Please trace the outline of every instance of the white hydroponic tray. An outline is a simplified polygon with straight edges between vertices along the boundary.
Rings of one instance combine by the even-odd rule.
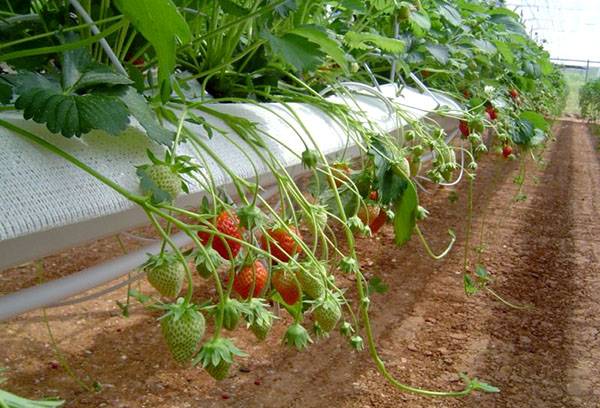
[[[5,129],[0,127],[0,270],[59,251],[69,247],[135,227],[147,222],[142,211],[115,191],[63,159]],[[148,162],[145,151],[149,148],[162,157],[161,149],[149,142],[142,132],[142,128],[135,122],[121,135],[114,137],[99,131],[94,131],[80,138],[67,139],[49,132],[44,125],[24,120],[19,112],[3,112],[0,116],[55,144],[129,190],[137,192],[139,185],[134,166]],[[298,156],[304,149],[303,139],[310,146],[309,137],[286,107],[279,104],[270,103],[261,105],[269,109],[253,104],[208,104],[210,108],[255,122],[259,128],[277,140],[265,139],[268,149],[291,170],[300,167]],[[307,128],[322,151],[331,155],[348,147],[348,130],[317,107],[306,104],[293,103],[289,105]],[[202,126],[189,124],[190,128],[206,139],[206,143],[232,169],[242,177],[253,178],[254,174],[246,154],[257,168],[262,180],[269,181],[269,169],[249,148],[242,152],[217,133],[209,140]],[[441,105],[454,110],[461,110],[455,102],[439,94],[427,95],[405,86],[400,91],[394,84],[382,86],[379,91],[395,103],[403,106],[406,113],[418,120]],[[362,92],[351,99],[346,96],[331,96],[327,98],[360,111],[382,131],[389,132],[399,129],[406,123],[390,113],[389,106],[377,97]],[[191,193],[178,198],[179,205],[193,205],[197,203],[202,192],[199,186],[191,184]],[[212,160],[206,156],[216,183],[225,186],[231,181]],[[197,112],[219,128],[229,130],[219,119]],[[194,157],[198,154],[189,146],[183,145],[178,152]],[[243,147],[244,143],[232,130],[227,134]]]

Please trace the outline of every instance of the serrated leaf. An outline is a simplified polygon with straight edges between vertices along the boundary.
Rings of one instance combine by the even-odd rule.
[[[377,34],[364,32],[348,31],[344,37],[344,42],[351,48],[367,50],[374,46],[391,53],[400,53],[404,51],[405,47],[405,43],[401,40],[387,37]]]
[[[159,124],[154,114],[143,95],[139,94],[132,87],[127,87],[125,91],[120,93],[118,96],[123,103],[127,106],[131,115],[135,117],[143,128],[146,130],[148,137],[157,143],[169,146],[173,143],[174,137],[174,133],[166,129]]]
[[[269,43],[274,53],[282,57],[288,63],[300,71],[310,71],[322,64],[324,55],[317,44],[308,40],[300,35],[287,33],[280,37],[277,37],[266,31],[261,34]]]
[[[101,85],[128,85],[133,84],[133,81],[128,78],[124,76],[107,70],[108,71],[103,72],[97,71],[93,71],[84,73],[77,82],[73,85],[73,90],[79,90],[84,89],[90,87]]]
[[[182,17],[174,3],[170,0],[146,0],[142,1],[122,0],[116,0],[115,4],[119,9],[132,23],[135,27],[153,46],[158,58],[159,69],[158,74],[160,93],[163,102],[167,101],[171,93],[170,75],[174,70],[176,62],[176,45],[178,41],[183,44],[190,42],[192,35],[186,20]]]
[[[332,58],[337,64],[346,69],[347,65],[346,55],[342,49],[339,42],[335,39],[328,35],[327,31],[323,28],[315,25],[306,25],[293,29],[291,33],[299,35],[314,43],[318,44],[322,50]]]
[[[121,133],[129,122],[127,109],[123,103],[115,97],[97,94],[77,95],[65,95],[53,89],[46,89],[34,88],[21,94],[17,99],[15,105],[19,109],[24,110],[24,119],[32,119],[38,123],[45,123],[51,132],[60,133],[65,137],[80,136],[94,129],[101,129],[113,135]]]
[[[449,51],[447,47],[443,45],[439,44],[428,44],[424,46],[436,60],[441,64],[446,64],[449,59]]]
[[[416,222],[416,218],[418,203],[418,198],[416,190],[412,182],[407,181],[407,186],[402,195],[394,204],[394,223],[395,243],[400,246],[409,241],[412,235]]]

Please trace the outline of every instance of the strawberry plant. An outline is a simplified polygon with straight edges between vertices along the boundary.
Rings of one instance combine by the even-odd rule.
[[[365,278],[356,245],[356,234],[376,234],[388,221],[398,247],[417,236],[430,257],[438,260],[450,252],[457,237],[449,230],[449,243],[436,255],[419,226],[426,222],[427,210],[420,206],[418,190],[422,183],[454,185],[464,177],[469,185],[464,285],[469,294],[488,287],[492,280],[479,268],[474,275],[467,270],[473,187],[479,157],[486,153],[485,134],[493,131],[505,157],[533,154],[551,131],[546,118],[561,111],[565,88],[559,71],[553,67],[546,52],[529,38],[517,14],[488,0],[447,2],[442,0],[341,2],[280,0],[267,2],[228,1],[180,2],[168,0],[86,2],[82,7],[77,1],[17,2],[8,0],[1,7],[10,37],[1,46],[0,102],[2,111],[17,111],[63,136],[84,138],[92,130],[103,131],[103,137],[118,137],[134,117],[141,124],[153,149],[148,150],[148,162],[138,164],[139,189],[131,191],[56,145],[0,116],[0,125],[34,145],[58,155],[140,207],[163,242],[160,252],[142,266],[150,283],[163,299],[135,294],[150,309],[165,312],[159,321],[165,342],[175,360],[201,366],[217,381],[226,378],[233,362],[246,355],[222,331],[237,329],[243,321],[259,341],[266,339],[275,323],[267,301],[279,303],[292,320],[281,342],[299,350],[318,345],[318,337],[339,328],[347,344],[358,353],[366,349],[382,376],[398,389],[428,396],[459,397],[476,391],[497,392],[496,388],[466,376],[464,389],[456,391],[427,390],[402,383],[391,374],[380,357],[369,317],[370,296],[386,284]],[[399,81],[414,85],[422,81],[464,103],[460,114],[441,108],[434,113],[458,121],[462,138],[453,144],[437,122],[415,120],[403,106],[388,100],[390,111],[408,125],[396,133],[383,132],[369,115],[321,96],[330,89],[351,100],[356,96],[341,84],[346,80],[373,85]],[[319,139],[300,118],[295,103],[311,104],[341,126],[358,153],[352,158],[347,148],[333,158],[320,149]],[[218,104],[246,103],[265,113],[287,118],[305,145],[293,150],[250,119],[235,116],[213,108]],[[251,174],[239,175],[208,142],[219,137],[244,158]],[[307,192],[273,151],[280,148],[294,156],[311,176]],[[261,195],[264,185],[255,162],[263,162],[273,178],[279,205]],[[195,304],[193,270],[216,290],[205,303]],[[204,198],[193,208],[181,208],[176,199],[193,187],[203,190]],[[179,248],[170,237],[174,228],[190,237],[192,248]],[[354,291],[336,285],[335,274],[339,272],[353,276]],[[216,173],[224,175],[235,191],[231,198],[216,181]],[[23,28],[17,17],[29,12],[39,17]],[[180,154],[183,144],[198,154],[191,157]],[[307,330],[309,320],[315,321],[315,340]],[[431,165],[421,166],[425,155],[432,155]],[[211,325],[211,338],[204,338],[206,325]],[[150,151],[164,152],[163,161]]]

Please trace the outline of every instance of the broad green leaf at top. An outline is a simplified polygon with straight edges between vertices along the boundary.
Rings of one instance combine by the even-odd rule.
[[[153,46],[157,55],[159,68],[158,75],[161,99],[166,102],[171,93],[170,75],[174,71],[176,62],[176,47],[178,41],[183,44],[188,43],[191,39],[192,35],[186,20],[182,17],[171,0],[114,0],[119,9],[132,23],[135,27]]]

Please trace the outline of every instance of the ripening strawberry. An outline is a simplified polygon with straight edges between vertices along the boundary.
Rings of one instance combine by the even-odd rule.
[[[309,263],[304,263],[303,265],[304,269],[300,268],[295,270],[296,277],[301,286],[303,293],[309,297],[313,299],[317,299],[321,297],[324,292],[324,287],[321,279],[317,272],[312,271],[309,274],[308,270],[313,266]]]
[[[376,219],[380,212],[380,207],[373,205],[361,205],[357,213],[358,218],[362,221],[364,225],[368,225]]]
[[[215,227],[221,233],[227,236],[241,240],[244,229],[240,227],[240,221],[236,214],[223,210],[217,217]],[[241,250],[242,244],[231,239],[224,238],[214,235],[212,242],[212,248],[217,251],[222,258],[227,259],[232,259],[236,257]],[[209,232],[199,231],[198,235],[202,243],[205,245],[209,242],[211,235]],[[228,248],[231,252],[231,257],[229,254]]]
[[[517,90],[513,88],[514,89],[510,89],[509,93],[510,97],[514,100],[518,98],[519,96],[519,92]]]
[[[462,91],[464,97],[468,99],[472,96],[470,91],[468,89],[464,89],[463,92]]]
[[[178,174],[170,167],[163,164],[154,164],[145,168],[146,174],[159,189],[169,194],[171,199],[173,200],[182,192],[182,182]]]
[[[272,275],[272,284],[275,289],[280,295],[286,304],[290,305],[294,305],[299,301],[300,297],[300,290],[297,283],[296,279],[293,274],[289,271],[284,269],[279,269],[274,271]]]
[[[185,277],[185,268],[183,264],[175,254],[162,254],[151,256],[143,267],[149,282],[162,296],[173,298],[179,294],[183,285]]]
[[[498,115],[497,111],[496,110],[493,106],[490,105],[486,107],[486,112],[488,115],[490,120],[493,121],[497,119]]]
[[[261,248],[264,250],[269,252],[279,262],[286,262],[294,255],[302,252],[302,248],[297,243],[292,236],[285,228],[281,227],[265,231],[267,233],[261,237]],[[301,240],[301,236],[299,230],[294,226],[289,226],[288,229]]]
[[[502,154],[504,158],[508,158],[512,153],[512,147],[509,145],[504,145],[502,150]]]
[[[379,230],[383,227],[387,221],[387,214],[385,210],[381,210],[378,215],[369,225],[371,232],[373,235],[377,234]]]
[[[470,134],[469,124],[466,121],[462,120],[459,123],[459,129],[461,133],[464,138],[468,137]]]
[[[351,168],[347,162],[336,162],[331,165],[332,174],[334,177],[335,187],[338,188],[345,182],[347,181],[351,173]]]
[[[161,330],[170,351],[175,361],[182,363],[190,361],[194,354],[198,344],[204,335],[205,329],[205,320],[203,315],[195,309],[194,305],[188,304],[178,304],[173,306],[161,320]]]
[[[341,317],[342,312],[340,306],[338,302],[335,298],[329,296],[315,308],[313,312],[313,316],[323,331],[327,333],[333,330]]]
[[[265,286],[268,279],[268,273],[263,263],[257,260],[251,265],[243,267],[237,274],[234,279],[233,288],[243,299],[247,299],[249,296],[253,287],[252,297],[256,297],[261,293]]]

